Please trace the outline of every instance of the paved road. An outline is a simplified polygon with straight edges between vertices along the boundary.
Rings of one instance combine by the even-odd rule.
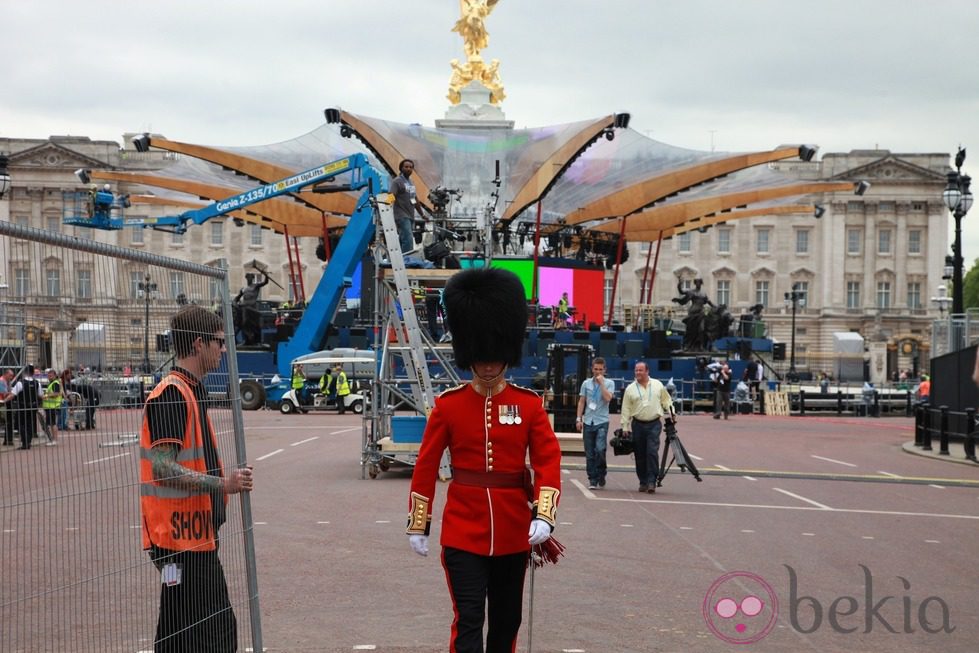
[[[979,645],[979,610],[976,605],[979,516],[979,468],[906,455],[900,445],[913,437],[910,420],[739,416],[728,421],[686,415],[680,422],[681,437],[703,473],[703,483],[673,470],[655,495],[639,494],[630,459],[608,455],[613,468],[605,490],[587,491],[581,457],[567,457],[557,536],[568,548],[566,559],[535,574],[534,652],[731,651],[737,641],[756,639],[752,651],[975,651]],[[252,496],[264,641],[268,651],[322,652],[371,650],[406,653],[445,652],[450,610],[437,554],[424,559],[410,553],[403,533],[410,468],[395,468],[373,480],[360,480],[361,423],[355,415],[284,415],[264,411],[245,414],[248,456],[255,466],[257,491]],[[135,467],[132,447],[102,447],[111,432],[134,432],[134,410],[113,421],[106,415],[99,433],[69,433],[59,447],[27,452],[2,451],[0,485],[3,491],[3,593],[53,577],[54,559],[70,562],[68,579],[88,577],[103,564],[133,565],[131,574],[53,598],[35,586],[36,599],[2,607],[4,650],[71,650],[71,630],[111,624],[111,630],[133,633],[134,646],[104,645],[97,650],[144,650],[154,615],[153,575],[138,549],[138,524],[131,482]],[[234,541],[234,509],[221,553],[229,570],[241,569],[241,549]],[[238,615],[244,612],[244,582],[230,579]],[[99,517],[79,521],[90,495],[98,497]],[[40,516],[39,497],[61,496],[58,508]],[[228,427],[230,413],[215,411],[220,430]],[[29,553],[7,547],[12,538],[29,544]],[[717,614],[729,605],[743,611],[727,618]],[[128,603],[123,591],[145,599]],[[942,632],[945,611],[951,633]],[[519,649],[527,650],[526,628]]]

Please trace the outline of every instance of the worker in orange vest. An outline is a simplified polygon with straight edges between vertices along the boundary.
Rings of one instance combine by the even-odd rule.
[[[171,319],[171,337],[177,359],[174,367],[151,392],[147,400],[141,432],[140,491],[144,548],[161,574],[161,599],[154,651],[237,651],[237,626],[218,552],[218,531],[225,520],[227,495],[252,491],[254,479],[250,465],[225,473],[216,444],[215,432],[207,412],[207,392],[202,383],[204,375],[218,367],[226,347],[223,319],[201,306],[189,305],[179,310]]]

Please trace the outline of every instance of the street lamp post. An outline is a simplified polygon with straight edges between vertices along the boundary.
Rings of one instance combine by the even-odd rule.
[[[149,313],[151,294],[156,292],[157,288],[157,284],[151,281],[151,277],[147,274],[144,281],[139,282],[138,287],[143,296],[145,309],[144,316],[144,347],[143,372],[149,374],[151,371],[149,356]]]
[[[794,383],[798,381],[798,375],[795,364],[796,356],[796,320],[797,308],[800,306],[805,307],[805,292],[798,289],[798,284],[793,284],[792,290],[784,294],[786,306],[791,306],[791,330],[790,367],[787,375],[787,379],[790,383]]]
[[[931,300],[937,307],[940,312],[940,318],[944,319],[945,314],[948,309],[948,305],[952,302],[952,298],[948,297],[946,285],[943,284],[938,286],[938,295],[932,297]]]
[[[966,152],[965,148],[960,147],[955,158],[956,171],[950,171],[947,175],[947,185],[943,193],[943,201],[952,214],[955,221],[955,235],[953,247],[953,270],[952,286],[953,293],[952,314],[964,314],[963,289],[963,262],[961,236],[961,220],[969,211],[973,203],[973,196],[970,190],[971,177],[961,173],[961,168],[965,160]]]

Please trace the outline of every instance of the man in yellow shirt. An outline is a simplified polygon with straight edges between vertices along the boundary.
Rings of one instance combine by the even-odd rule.
[[[671,396],[661,382],[649,377],[648,364],[639,360],[634,367],[635,380],[624,391],[621,415],[621,426],[624,434],[631,434],[633,439],[636,471],[640,483],[638,491],[645,493],[655,493],[659,470],[658,454],[660,434],[662,430],[664,419],[676,420]]]

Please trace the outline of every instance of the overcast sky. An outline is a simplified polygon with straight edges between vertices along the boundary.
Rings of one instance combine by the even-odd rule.
[[[955,0],[501,0],[486,22],[491,37],[483,59],[498,58],[507,97],[501,108],[519,128],[575,121],[623,110],[632,113],[632,127],[661,141],[693,149],[734,151],[770,149],[782,143],[816,142],[824,153],[879,147],[894,152],[953,152],[960,143],[970,148],[965,170],[979,178],[979,1]],[[324,107],[339,106],[354,113],[428,125],[445,113],[450,58],[464,59],[461,37],[450,31],[459,14],[458,0],[275,0],[167,0],[159,2],[92,0],[5,0],[0,3],[5,59],[0,87],[0,137],[35,137],[69,134],[119,141],[124,132],[154,131],[174,140],[217,145],[260,145],[292,138],[322,124]],[[979,211],[966,219],[965,259],[979,257]]]

